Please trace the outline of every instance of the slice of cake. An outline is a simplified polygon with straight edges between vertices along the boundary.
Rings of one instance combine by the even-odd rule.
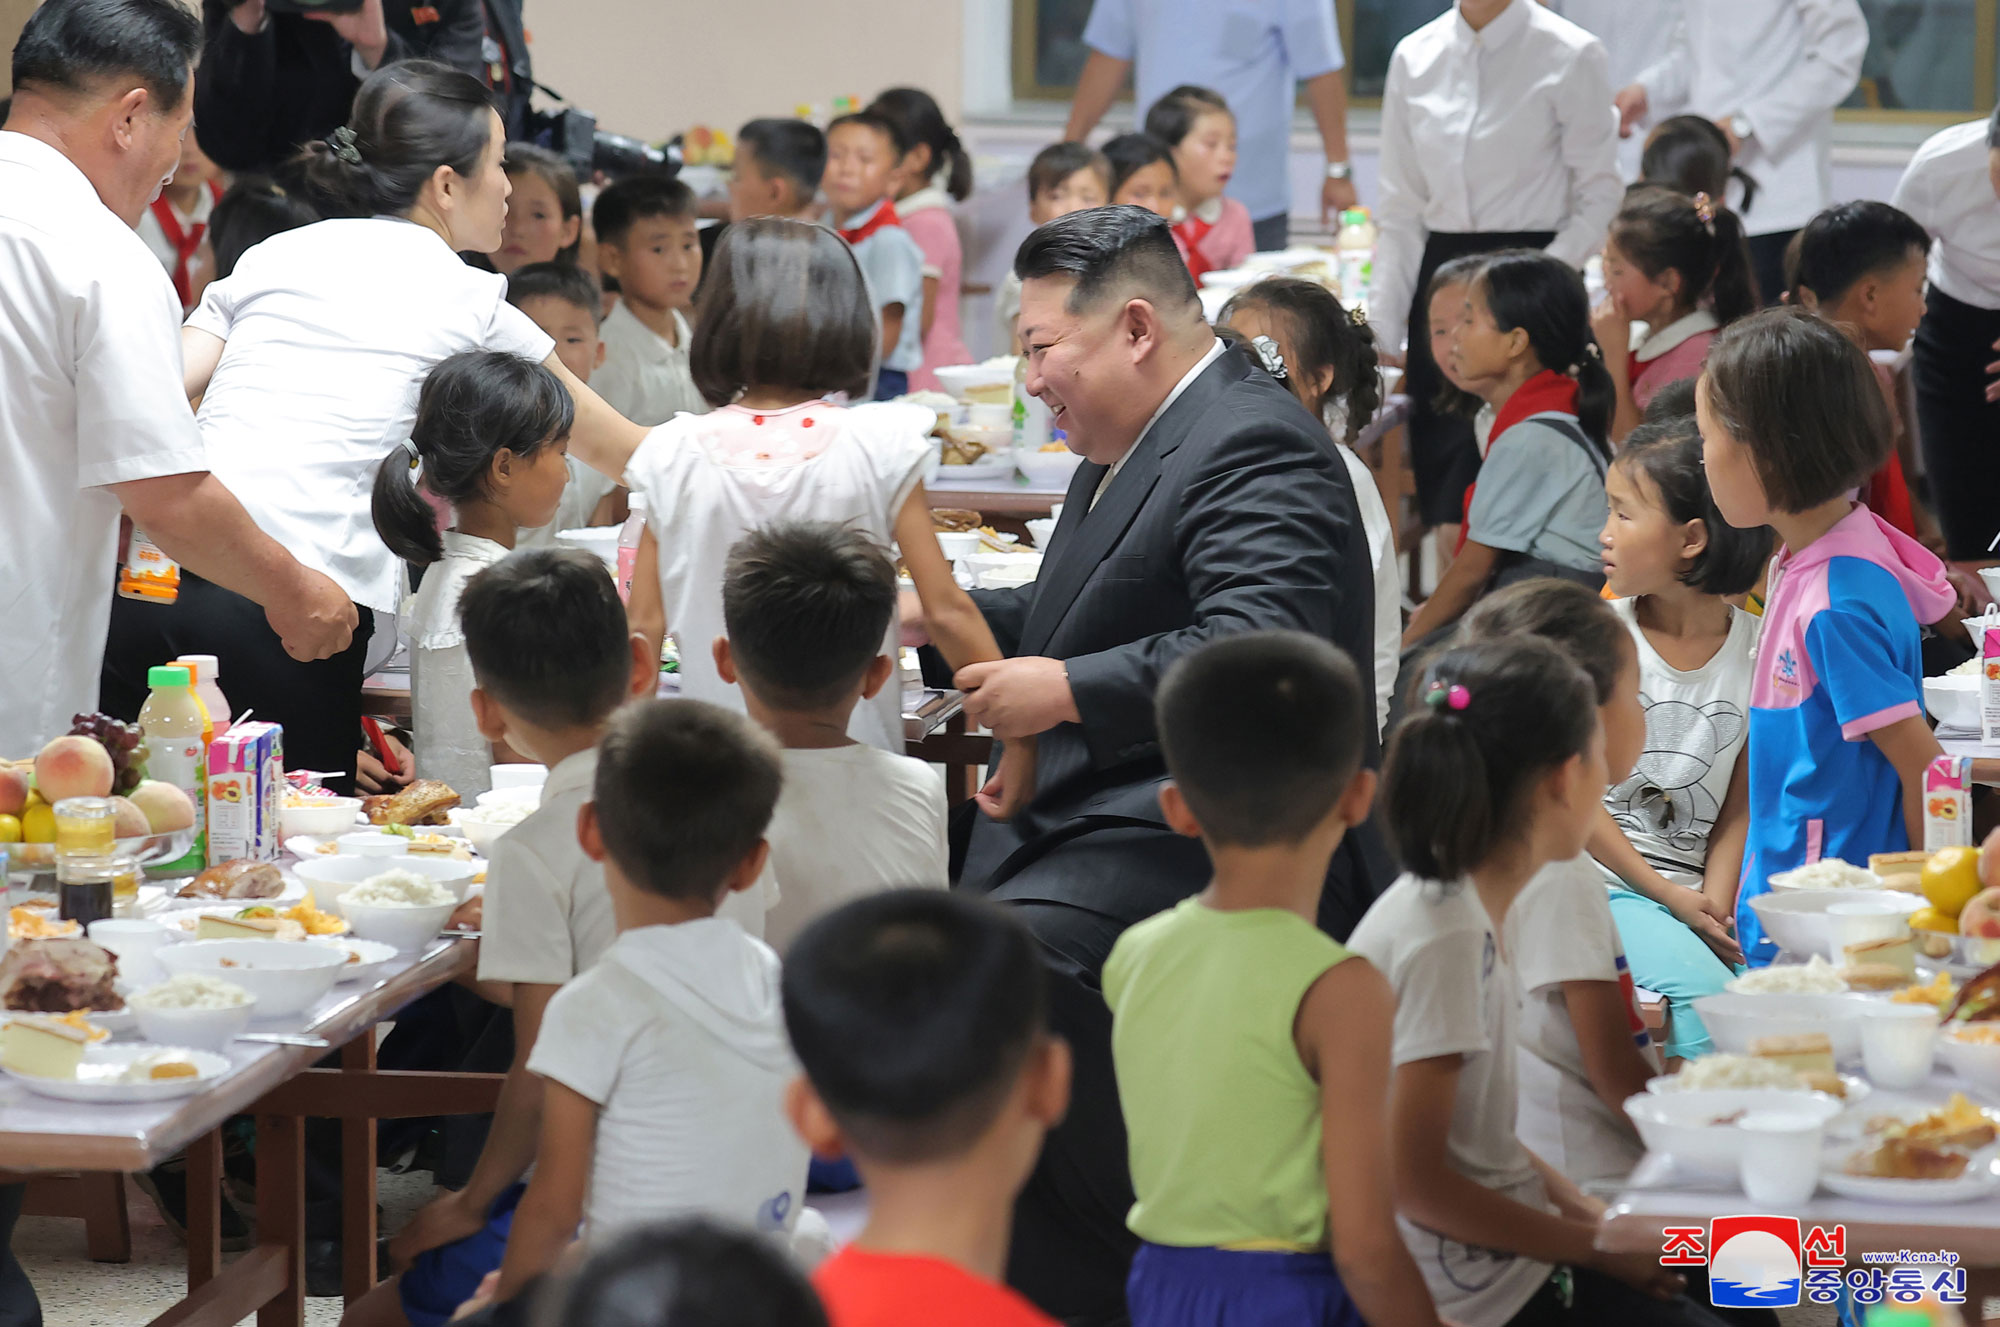
[[[1915,964],[1916,950],[1914,938],[1907,934],[1899,937],[1870,940],[1844,946],[1844,953],[1851,972],[1856,969],[1886,966],[1895,970],[1902,978],[1896,985],[1905,985],[1915,980],[1916,972]],[[1886,989],[1889,987],[1864,987],[1864,989]],[[1852,975],[1848,975],[1849,985],[1854,986]]]
[[[1892,991],[1901,989],[1912,983],[1912,977],[1893,964],[1877,962],[1852,963],[1841,969],[1842,977],[1852,991]]]
[[[1829,1038],[1822,1033],[1752,1039],[1749,1048],[1751,1055],[1793,1070],[1811,1089],[1844,1097],[1844,1088],[1837,1074]]]
[[[236,916],[231,917],[203,915],[197,923],[196,940],[220,939],[241,940],[251,939],[292,940],[304,939],[305,930],[298,922],[272,915]]]
[[[1932,854],[1923,850],[1908,850],[1896,852],[1871,854],[1868,859],[1868,867],[1871,872],[1884,880],[1886,888],[1901,888],[1905,886],[1888,884],[1892,878],[1905,875],[1920,876],[1923,867]],[[1908,886],[1911,892],[1921,892],[1920,881],[1915,885]]]
[[[47,1017],[16,1017],[0,1027],[0,1063],[13,1072],[45,1078],[73,1079],[91,1037],[90,1033],[69,1022]]]

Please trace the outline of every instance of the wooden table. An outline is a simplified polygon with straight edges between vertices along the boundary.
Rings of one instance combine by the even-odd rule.
[[[995,485],[959,486],[944,478],[926,484],[927,497],[934,508],[963,508],[1018,517],[1047,517],[1054,505],[1063,501],[1068,487],[1037,487],[1018,475],[1013,481]]]

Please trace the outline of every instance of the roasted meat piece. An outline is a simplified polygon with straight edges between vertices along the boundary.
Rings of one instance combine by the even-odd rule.
[[[363,799],[363,810],[370,823],[377,825],[397,825],[410,826],[443,825],[448,823],[447,811],[460,805],[460,796],[446,784],[435,780],[418,780],[393,795],[367,797]]]

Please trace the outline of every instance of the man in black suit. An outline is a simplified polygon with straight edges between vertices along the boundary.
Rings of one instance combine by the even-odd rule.
[[[1076,1054],[1070,1118],[1053,1134],[1017,1209],[1009,1280],[1054,1315],[1078,1324],[1122,1321],[1124,1275],[1136,1242],[1123,1225],[1132,1197],[1099,971],[1123,929],[1199,891],[1210,875],[1203,846],[1169,829],[1157,801],[1166,776],[1154,724],[1153,693],[1170,665],[1200,644],[1227,634],[1280,627],[1306,631],[1344,648],[1370,676],[1373,574],[1350,478],[1322,426],[1279,384],[1214,336],[1164,220],[1126,205],[1076,213],[1039,228],[1020,248],[1014,269],[1023,282],[1020,334],[1030,356],[1026,387],[1048,404],[1085,462],[1077,469],[1037,584],[974,595],[1008,658],[959,671],[969,713],[1003,740],[1037,738],[1037,777],[1032,796],[990,782],[964,848],[961,885],[1010,904],[1035,932],[1053,969],[1052,1016]],[[1330,873],[1320,924],[1344,938],[1388,876],[1379,835],[1367,824],[1346,839]]]

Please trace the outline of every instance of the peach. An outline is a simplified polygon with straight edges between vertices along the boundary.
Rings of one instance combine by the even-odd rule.
[[[184,791],[175,785],[153,780],[140,782],[131,795],[131,801],[146,818],[152,833],[166,833],[193,827],[194,811],[192,802]]]
[[[71,797],[106,797],[114,787],[115,768],[104,746],[92,738],[70,735],[52,740],[35,759],[35,774],[38,790],[50,805]]]
[[[0,763],[0,815],[20,816],[25,808],[29,792],[28,782],[24,774],[14,766]]]
[[[154,832],[147,816],[141,808],[126,797],[114,797],[112,801],[114,809],[114,834],[117,839],[142,838],[151,836]]]

